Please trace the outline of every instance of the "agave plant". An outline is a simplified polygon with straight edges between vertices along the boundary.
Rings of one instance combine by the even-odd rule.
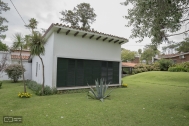
[[[95,84],[96,92],[92,87],[92,86],[87,85],[90,87],[90,91],[88,92],[88,96],[94,99],[97,99],[103,102],[104,99],[110,96],[110,93],[113,91],[111,90],[107,95],[106,92],[108,88],[108,86],[104,80],[105,79],[100,79],[98,82],[98,78],[96,81],[95,79]]]

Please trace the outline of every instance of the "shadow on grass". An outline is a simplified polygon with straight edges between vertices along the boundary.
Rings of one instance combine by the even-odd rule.
[[[183,107],[183,109],[189,112],[189,105],[187,105]]]

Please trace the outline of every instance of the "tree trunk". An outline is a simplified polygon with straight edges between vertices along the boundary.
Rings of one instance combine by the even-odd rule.
[[[42,59],[40,55],[38,55],[42,63],[42,69],[43,67],[42,72],[43,76],[42,87],[42,95],[44,95],[44,80],[45,82],[44,78],[45,80],[44,73],[44,64]]]
[[[24,86],[24,93],[26,93],[26,87],[24,74],[24,69],[23,71],[24,67],[23,69],[22,58],[21,54],[22,52],[22,47],[21,45],[20,56],[20,60],[22,68],[22,73]]]

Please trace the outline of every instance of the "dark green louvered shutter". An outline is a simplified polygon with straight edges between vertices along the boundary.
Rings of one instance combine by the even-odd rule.
[[[76,78],[75,76],[76,80],[75,85],[78,86],[82,86],[86,85],[84,82],[84,62],[83,64],[84,60],[78,60],[80,59],[76,60]]]
[[[101,78],[105,80],[107,83],[108,78],[107,80],[107,61],[102,61],[101,64]]]
[[[68,61],[68,65],[67,78],[67,85],[68,87],[75,86],[75,59],[69,59]]]
[[[108,73],[108,78],[107,83],[108,83],[112,84],[113,82],[113,63],[112,62],[108,62],[108,67],[107,65]]]
[[[84,60],[84,84],[85,82],[87,86],[87,82],[89,84],[94,84],[93,79],[92,68],[93,64],[92,66],[93,61],[89,60]]]
[[[113,83],[115,84],[119,84],[119,62],[113,62]]]
[[[67,85],[67,73],[68,59],[60,58],[58,58],[57,61],[57,87],[66,87]]]
[[[99,61],[95,60],[94,62],[93,60],[92,74],[93,72],[93,81],[97,80],[98,78],[98,81],[101,77],[101,61]]]

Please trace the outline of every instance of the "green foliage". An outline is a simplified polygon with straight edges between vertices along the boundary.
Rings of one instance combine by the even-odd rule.
[[[2,83],[4,82],[0,81],[0,90],[2,87]]]
[[[90,91],[88,92],[88,96],[94,99],[97,99],[103,102],[104,99],[110,96],[110,93],[113,91],[111,90],[107,95],[106,92],[108,88],[108,86],[104,80],[105,79],[101,79],[98,81],[99,80],[95,80],[96,89],[95,87],[96,91],[95,93],[95,90],[90,86],[89,85]]]
[[[182,62],[184,63],[179,63],[174,65],[174,66],[169,68],[168,71],[173,72],[189,72],[189,62]]]
[[[33,32],[33,36],[31,38],[31,42],[29,46],[30,48],[30,54],[36,56],[38,56],[40,58],[42,65],[43,82],[42,83],[42,95],[44,92],[44,79],[45,81],[44,77],[45,79],[44,72],[44,65],[43,60],[40,55],[43,55],[45,53],[45,49],[44,45],[46,44],[46,40],[42,35],[41,33]]]
[[[188,20],[183,20],[183,17],[188,14],[189,10],[188,9],[188,4],[189,2],[185,0],[127,0],[121,4],[126,6],[132,3],[133,7],[132,8],[128,10],[128,15],[124,17],[128,20],[128,27],[133,26],[131,38],[139,38],[140,43],[146,37],[152,38],[151,41],[154,44],[160,44],[164,41],[168,41],[168,37],[171,36],[166,33],[172,33],[177,31],[181,29],[182,24],[188,23]]]
[[[31,18],[29,21],[29,24],[27,25],[25,25],[25,27],[30,28],[32,29],[32,33],[34,33],[34,29],[38,28],[37,27],[38,22],[35,18]]]
[[[162,59],[158,61],[159,65],[161,71],[168,71],[168,68],[172,66],[174,63],[172,60],[164,59]]]
[[[8,46],[0,41],[0,51],[8,51]]]
[[[132,61],[135,57],[136,52],[125,49],[124,48],[121,52],[121,59],[123,62]]]
[[[186,69],[182,67],[170,67],[168,70],[168,71],[173,72],[186,72]]]
[[[184,38],[186,39],[178,44],[179,45],[177,49],[175,49],[179,52],[185,52],[183,53],[189,52],[189,38]]]
[[[19,91],[18,97],[23,98],[29,98],[33,95],[32,94],[25,92],[27,93],[20,93]]]
[[[179,53],[184,52],[184,53],[189,52],[189,37],[187,38],[186,38],[182,41],[178,43],[173,43],[167,46],[162,47],[162,48],[165,52],[167,49],[173,49],[179,52]]]
[[[78,27],[79,25],[80,24],[81,24],[81,28],[85,29],[86,30],[90,29],[90,24],[92,24],[96,19],[95,20],[96,16],[96,13],[95,15],[94,10],[95,9],[91,8],[90,4],[86,3],[82,3],[78,4],[76,7],[75,6],[73,10],[67,10],[60,12],[63,17],[59,19],[65,23],[70,23],[72,27],[73,26]]]
[[[40,96],[43,95],[50,95],[57,94],[57,92],[56,88],[50,88],[49,86],[45,86],[44,89],[44,94],[42,94],[42,88],[41,84],[37,84],[37,82],[28,80],[26,83],[29,89],[30,89],[35,92],[35,94]]]
[[[35,55],[38,56],[42,54],[42,56],[45,52],[45,49],[44,44],[45,46],[46,42],[45,38],[43,38],[41,33],[34,32],[33,36],[32,36],[30,45],[29,46],[31,51],[31,55]]]
[[[5,38],[6,36],[7,35],[2,35],[2,32],[4,32],[8,30],[8,26],[7,25],[3,25],[4,22],[8,23],[6,22],[9,22],[5,19],[7,18],[5,18],[0,15],[0,40]],[[9,10],[11,9],[9,8],[7,3],[5,3],[1,0],[0,1],[0,13],[1,15],[3,10],[5,12]]]
[[[12,79],[14,81],[12,82],[17,82],[19,78],[21,78],[22,75],[25,70],[20,64],[12,64],[8,66],[7,67],[5,70],[6,74],[7,72],[8,77]]]
[[[160,50],[158,50],[156,45],[146,45],[142,54],[141,55],[141,60],[146,60],[147,65],[148,64],[152,61],[152,57],[153,57],[160,52],[158,51]]]
[[[142,49],[138,49],[138,54],[142,54]]]

